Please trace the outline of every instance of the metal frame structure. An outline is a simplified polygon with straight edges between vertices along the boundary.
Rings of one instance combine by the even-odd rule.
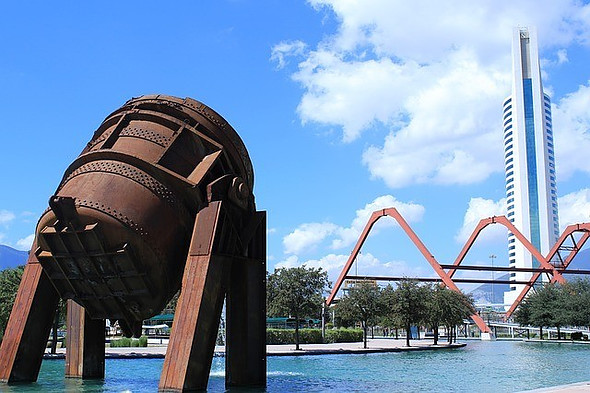
[[[565,229],[544,260],[545,262],[550,264],[558,275],[553,275],[550,280],[551,283],[558,282],[562,284],[565,280],[561,274],[565,272],[574,258],[584,245],[590,236],[590,223],[571,224]],[[537,270],[533,275],[506,313],[505,319],[508,319],[514,312],[518,306],[524,299],[529,291],[540,277],[542,272]],[[587,274],[587,271],[577,270],[568,270],[567,274]],[[580,235],[576,240],[575,235]]]
[[[333,303],[336,295],[345,279],[364,279],[382,281],[400,281],[402,277],[353,276],[348,274],[362,247],[374,225],[381,218],[386,216],[393,217],[440,278],[415,278],[423,282],[441,282],[449,289],[460,292],[456,283],[510,283],[525,284],[524,288],[506,314],[505,318],[509,318],[542,274],[545,273],[550,276],[552,282],[564,283],[565,279],[562,274],[566,269],[590,236],[590,223],[575,224],[567,227],[545,258],[520,231],[504,216],[497,216],[481,219],[463,247],[453,264],[440,264],[416,234],[395,207],[373,211],[368,221],[341,272],[326,302],[328,306]],[[541,268],[530,268],[471,266],[461,265],[469,251],[483,230],[492,224],[500,224],[507,228],[539,262]],[[520,282],[496,280],[452,278],[457,270],[509,271],[510,272],[523,271],[534,273],[529,281]],[[490,333],[490,329],[481,317],[477,313],[470,316],[483,333]],[[588,270],[569,270],[569,274],[590,274]]]
[[[206,390],[224,301],[226,305],[226,387],[266,387],[266,213],[255,208],[253,168],[245,146],[236,131],[212,109],[195,100],[159,95],[151,95],[131,99],[104,120],[80,155],[68,168],[47,209],[38,221],[35,239],[0,347],[0,383],[36,382],[59,298],[68,299],[66,376],[85,379],[105,377],[105,319],[117,320],[124,335],[139,337],[142,331],[142,321],[158,314],[177,291],[181,290],[159,384],[161,391]]]

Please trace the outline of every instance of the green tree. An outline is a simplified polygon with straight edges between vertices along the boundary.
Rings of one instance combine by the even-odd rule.
[[[590,326],[590,309],[587,304],[590,304],[590,279],[577,279],[561,285],[555,284],[548,284],[542,287],[538,288],[525,299],[518,308],[515,313],[515,321],[521,325],[540,326],[540,337],[543,337],[542,331],[543,327],[556,327],[558,332],[558,339],[561,339],[561,327],[566,326]]]
[[[393,293],[387,304],[388,309],[401,320],[403,326],[406,331],[406,346],[410,347],[411,325],[419,323],[425,319],[426,305],[426,294],[427,290],[419,285],[416,281],[406,279],[399,282],[398,286]]]
[[[443,314],[444,316],[442,321],[445,325],[449,334],[449,343],[451,343],[453,336],[452,332],[456,329],[456,326],[462,324],[464,319],[468,318],[475,313],[475,309],[472,297],[456,291],[445,288],[442,292],[442,301],[444,313]]]
[[[269,316],[283,316],[287,315],[295,318],[295,332],[296,350],[299,350],[299,320],[304,317],[319,315],[323,301],[323,293],[328,284],[327,273],[320,268],[316,269],[302,266],[294,268],[284,268],[276,269],[274,273],[268,275],[267,282],[267,312]]]
[[[452,342],[453,335],[451,333],[457,325],[461,324],[463,320],[473,314],[474,310],[472,298],[464,294],[449,289],[440,285],[435,285],[431,286],[425,286],[426,291],[425,293],[426,307],[424,319],[424,323],[434,330],[434,345],[438,345],[439,333],[439,326],[444,325],[447,329],[449,342]]]
[[[404,328],[403,320],[396,313],[391,310],[391,306],[394,302],[395,290],[389,283],[385,288],[382,289],[381,294],[383,301],[384,310],[383,311],[380,320],[381,325],[395,331],[395,338],[398,339],[398,330]]]
[[[366,282],[363,282],[349,289],[347,294],[343,296],[337,306],[337,310],[342,317],[346,319],[352,319],[360,321],[363,330],[364,348],[367,348],[367,332],[369,326],[374,326],[383,313],[384,305],[381,289],[377,286]]]
[[[586,278],[587,279],[577,279],[566,283],[563,287],[566,304],[563,305],[567,313],[567,325],[578,326],[590,326],[590,306],[590,280]]]
[[[178,290],[168,302],[166,306],[164,307],[163,311],[170,312],[174,313],[177,306],[178,301],[180,294],[180,290]]]
[[[0,272],[0,338],[2,338],[9,318],[23,273],[25,267],[19,267],[12,269],[5,269]]]
[[[425,287],[429,290],[426,291],[425,306],[426,306],[424,323],[432,329],[434,334],[433,339],[434,346],[438,344],[439,332],[439,327],[443,322],[445,315],[445,304],[444,287],[435,284],[435,285]]]
[[[533,326],[538,326],[540,329],[540,336],[542,340],[543,335],[542,331],[543,327],[557,327],[558,338],[562,338],[560,328],[568,323],[571,313],[567,306],[569,302],[567,291],[561,286],[554,284],[548,284],[536,289],[534,293],[530,294],[520,306],[521,311],[516,312],[517,321],[521,324],[527,323]]]
[[[532,325],[531,314],[531,303],[529,298],[525,298],[520,304],[514,313],[514,319],[519,325],[523,326],[528,325]]]

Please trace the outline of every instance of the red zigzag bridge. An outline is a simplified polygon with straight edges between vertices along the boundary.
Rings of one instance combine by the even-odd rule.
[[[337,293],[346,278],[355,279],[368,279],[380,281],[397,281],[401,277],[382,277],[354,276],[348,275],[350,269],[374,224],[382,217],[389,216],[395,220],[418,249],[440,278],[417,279],[421,281],[442,281],[450,290],[461,292],[455,283],[484,283],[493,281],[487,280],[452,278],[457,270],[503,271],[508,272],[529,272],[534,273],[529,281],[520,282],[495,280],[494,283],[502,283],[525,284],[524,288],[506,313],[505,318],[509,318],[542,274],[547,274],[551,282],[565,283],[563,274],[590,236],[590,223],[584,223],[571,225],[566,228],[550,251],[547,256],[543,256],[517,228],[504,216],[498,216],[482,219],[478,224],[460,252],[453,264],[449,265],[440,264],[418,237],[398,211],[394,208],[387,208],[373,212],[336,282],[330,295],[326,301],[328,306],[332,304]],[[539,261],[540,267],[531,268],[472,266],[461,265],[468,252],[482,231],[491,224],[500,224],[507,228],[526,249]],[[478,314],[470,316],[482,332],[487,333],[491,330]],[[568,270],[567,274],[590,274],[590,270]]]

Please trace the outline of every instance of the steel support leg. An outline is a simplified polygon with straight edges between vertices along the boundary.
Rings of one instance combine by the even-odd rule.
[[[225,293],[224,285],[227,281],[231,258],[211,254],[217,231],[223,229],[218,227],[221,203],[214,202],[198,213],[184,273],[181,292],[175,313],[175,317],[160,380],[159,389],[165,391],[206,390]]]
[[[32,251],[28,262],[25,268],[15,301],[0,348],[0,382],[33,382],[37,380],[42,358],[48,339],[59,298],[58,294],[50,282]]]
[[[99,379],[104,378],[105,368],[105,319],[95,320],[91,319],[83,307],[79,305],[72,300],[67,300],[67,325],[66,348],[66,377],[89,379]]]
[[[266,387],[266,239],[266,217],[264,212],[257,212],[260,221],[253,238],[249,245],[247,259],[233,259],[231,275],[226,306],[227,317],[226,330],[226,386],[257,387]]]

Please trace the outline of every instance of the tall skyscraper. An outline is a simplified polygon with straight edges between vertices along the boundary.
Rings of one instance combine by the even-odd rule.
[[[513,68],[512,94],[504,100],[503,109],[507,210],[507,216],[519,231],[545,256],[559,237],[558,214],[555,169],[554,148],[550,99],[543,91],[539,61],[536,30],[524,28],[515,28],[513,34],[512,50]],[[510,234],[508,238],[509,266],[520,268],[539,267],[540,263]],[[504,304],[511,304],[523,288],[523,284],[510,284],[510,290],[504,293]],[[533,273],[526,272],[510,273],[510,281],[528,281]]]

